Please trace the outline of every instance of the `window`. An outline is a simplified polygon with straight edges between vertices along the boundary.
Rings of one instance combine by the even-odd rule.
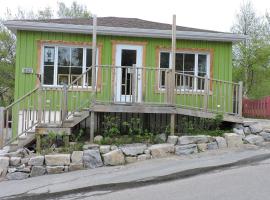
[[[58,85],[69,84],[76,80],[80,75],[91,67],[92,63],[92,49],[86,47],[64,46],[51,46],[47,45],[43,47],[44,56],[43,54],[43,85],[51,85],[56,86]],[[91,86],[92,76],[92,70],[89,70],[87,74],[83,78],[78,81],[77,85],[82,86],[82,85],[87,86]]]
[[[201,53],[177,52],[175,56],[175,65],[176,75],[175,79],[176,83],[176,87],[182,89],[188,89],[203,90],[204,84],[204,79],[202,78],[195,78],[194,76],[204,77],[204,76],[209,74],[209,54],[205,53]],[[165,88],[165,77],[166,69],[169,69],[171,65],[171,53],[169,52],[160,52],[160,64],[159,87],[161,88]]]

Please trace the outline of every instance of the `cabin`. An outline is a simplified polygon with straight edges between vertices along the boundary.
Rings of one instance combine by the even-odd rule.
[[[213,118],[217,114],[222,114],[225,121],[236,122],[241,121],[242,111],[242,83],[232,83],[232,44],[241,41],[245,38],[236,34],[178,26],[174,24],[166,24],[134,18],[104,17],[94,18],[33,20],[11,20],[4,23],[7,28],[16,34],[17,39],[16,54],[15,99],[14,103],[0,110],[0,122],[1,146],[13,144],[22,146],[37,138],[37,143],[41,142],[39,136],[51,130],[64,132],[70,134],[73,127],[83,123],[89,128],[89,138],[91,142],[104,119],[104,113],[112,113],[127,117],[135,115],[141,117],[151,125],[158,125],[166,122],[170,127],[171,135],[176,131],[176,126],[182,115],[207,118]]]

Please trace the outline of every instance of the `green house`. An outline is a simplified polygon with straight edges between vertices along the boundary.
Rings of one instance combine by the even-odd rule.
[[[11,126],[13,137],[9,142],[13,142],[23,135],[28,135],[32,132],[41,134],[50,128],[69,131],[75,126],[85,121],[90,129],[92,139],[102,121],[102,113],[132,114],[141,116],[148,115],[151,122],[152,116],[169,116],[171,128],[173,134],[177,116],[182,115],[210,118],[214,117],[217,113],[221,113],[226,121],[238,121],[241,116],[241,105],[242,93],[241,83],[232,83],[232,44],[245,38],[235,34],[192,28],[176,26],[176,49],[174,54],[172,50],[172,25],[133,18],[101,17],[97,19],[97,27],[93,25],[93,19],[64,19],[5,21],[6,27],[15,33],[17,38],[16,55],[15,102],[4,110],[2,133],[7,141],[8,130]],[[92,33],[96,29],[96,41]],[[175,63],[171,60],[175,56]]]

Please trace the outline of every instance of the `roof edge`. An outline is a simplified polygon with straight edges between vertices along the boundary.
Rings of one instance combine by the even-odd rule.
[[[40,31],[53,32],[65,32],[72,33],[91,34],[93,26],[91,25],[83,25],[65,24],[51,23],[31,22],[11,21],[5,21],[3,24],[9,29],[14,32],[18,30]],[[171,38],[171,30],[146,29],[116,27],[98,26],[97,30],[97,34],[102,35],[111,35],[126,36],[143,37],[166,38]],[[241,35],[229,33],[219,33],[205,32],[183,31],[176,31],[176,39],[195,40],[220,41],[227,42],[239,42],[244,40],[248,37]]]

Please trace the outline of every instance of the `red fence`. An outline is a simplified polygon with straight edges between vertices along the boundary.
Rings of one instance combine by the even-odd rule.
[[[242,112],[244,117],[264,118],[266,118],[270,119],[270,96],[263,98],[259,100],[255,100],[243,99],[243,110]]]

